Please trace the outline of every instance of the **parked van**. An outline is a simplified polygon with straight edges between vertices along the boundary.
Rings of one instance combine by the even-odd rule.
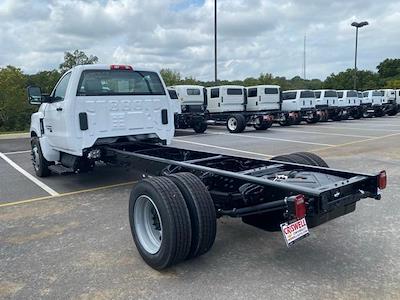
[[[331,119],[335,121],[338,121],[342,119],[343,111],[343,109],[339,107],[338,97],[337,92],[336,90],[315,90],[314,93],[315,93],[316,101],[316,108],[321,110],[321,109],[327,113],[327,117],[323,120],[327,122],[327,119]]]
[[[345,119],[351,116],[355,119],[358,119],[362,117],[361,100],[359,97],[358,92],[354,90],[338,90],[337,93],[338,95],[339,107],[346,108],[347,110],[347,114],[342,114],[342,119]],[[362,93],[360,93],[361,95],[362,97]]]
[[[288,112],[293,116],[294,120],[294,124],[300,124],[304,120],[309,123],[314,123],[319,121],[319,117],[317,113],[316,106],[316,101],[315,96],[313,91],[309,90],[290,90],[282,92],[282,110]]]
[[[388,116],[393,116],[397,114],[398,112],[398,107],[396,99],[396,91],[393,89],[384,89],[380,90],[382,93],[382,102],[384,113],[390,115]]]
[[[179,108],[179,113],[175,114],[174,120],[176,129],[184,129],[191,128],[197,133],[202,133],[206,131],[207,127],[206,119],[204,111],[205,111],[205,94],[204,87],[200,86],[188,85],[179,85],[175,86],[168,87],[168,92],[170,97],[172,101],[177,101]]]
[[[229,85],[219,86],[207,88],[207,111],[210,113],[235,112],[241,112],[245,110],[245,104],[246,94],[245,96],[246,91],[243,86]]]

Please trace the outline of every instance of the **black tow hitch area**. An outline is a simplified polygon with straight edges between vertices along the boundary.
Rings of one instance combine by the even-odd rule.
[[[281,201],[285,204],[275,208],[276,209],[261,213],[254,214],[245,216],[242,217],[242,221],[245,223],[267,231],[280,231],[280,224],[295,220],[299,220],[305,217],[307,212],[307,205],[306,198],[302,195],[293,196],[287,197]]]

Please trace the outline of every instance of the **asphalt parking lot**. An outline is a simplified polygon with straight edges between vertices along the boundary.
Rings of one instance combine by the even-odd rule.
[[[399,237],[400,185],[400,116],[284,127],[274,126],[263,133],[250,129],[240,134],[229,134],[224,127],[210,127],[204,135],[194,135],[191,130],[178,131],[173,146],[240,156],[268,159],[275,155],[299,151],[311,151],[320,155],[333,167],[372,174],[386,168],[389,180],[381,201],[366,199],[358,203],[355,212],[312,229],[309,237],[288,250],[280,233],[268,233],[246,225],[237,219],[222,218],[218,222],[217,238],[212,250],[202,257],[173,267],[163,272],[154,271],[142,261],[132,241],[128,219],[128,197],[131,188],[141,175],[134,170],[100,165],[93,173],[64,176],[53,176],[35,181],[29,150],[29,138],[0,138],[0,299],[70,298],[87,299],[207,299],[211,298],[226,299],[238,298],[257,299],[400,299],[400,241]]]

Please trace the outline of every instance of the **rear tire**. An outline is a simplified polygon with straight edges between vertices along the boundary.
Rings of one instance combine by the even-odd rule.
[[[215,240],[217,224],[216,221],[216,214],[213,201],[206,187],[200,179],[191,173],[179,173],[168,176],[177,186],[181,192],[185,200],[189,213],[191,221],[192,239],[190,250],[187,259],[194,258],[204,254],[210,250]]]
[[[204,133],[207,129],[207,123],[203,121],[204,122],[199,122],[194,124],[193,126],[193,130],[197,133]]]
[[[253,127],[257,130],[266,130],[272,126],[272,122],[264,121],[264,120],[259,124],[254,124]]]
[[[177,186],[168,177],[154,177],[149,179],[145,179],[136,184],[132,190],[130,195],[129,206],[129,218],[132,235],[139,253],[145,262],[154,269],[160,270],[183,261],[188,256],[191,245],[191,224],[189,212],[182,194]]]
[[[246,121],[244,116],[240,114],[234,114],[230,116],[227,121],[227,128],[230,133],[239,133],[243,132],[246,126]]]
[[[31,140],[31,153],[33,165],[35,173],[38,177],[45,177],[49,176],[52,172],[48,168],[50,164],[44,157],[41,149],[40,142],[38,137],[33,137]]]
[[[283,155],[274,157],[270,160],[273,160],[285,162],[302,164],[307,165],[324,167],[328,168],[329,167],[327,163],[320,157],[317,155],[313,153],[307,152],[295,152],[297,153],[292,153],[287,155]]]

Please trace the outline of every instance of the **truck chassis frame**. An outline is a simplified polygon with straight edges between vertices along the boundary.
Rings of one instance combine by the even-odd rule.
[[[106,161],[121,163],[126,166],[134,165],[136,169],[141,170],[144,177],[151,176],[165,176],[180,172],[190,172],[196,175],[207,187],[213,199],[217,216],[227,215],[233,217],[238,217],[280,211],[280,222],[287,221],[294,217],[287,214],[290,209],[287,198],[299,194],[304,195],[307,205],[307,220],[311,228],[338,216],[346,213],[349,207],[355,210],[355,203],[364,198],[370,197],[376,199],[381,199],[378,187],[380,174],[372,175],[355,173],[328,168],[269,160],[268,161],[189,150],[151,144],[141,144],[121,143],[103,149],[103,156]],[[300,173],[298,177],[284,177],[291,173]],[[310,184],[311,177],[315,179],[316,185]],[[306,179],[307,174],[312,176]]]

